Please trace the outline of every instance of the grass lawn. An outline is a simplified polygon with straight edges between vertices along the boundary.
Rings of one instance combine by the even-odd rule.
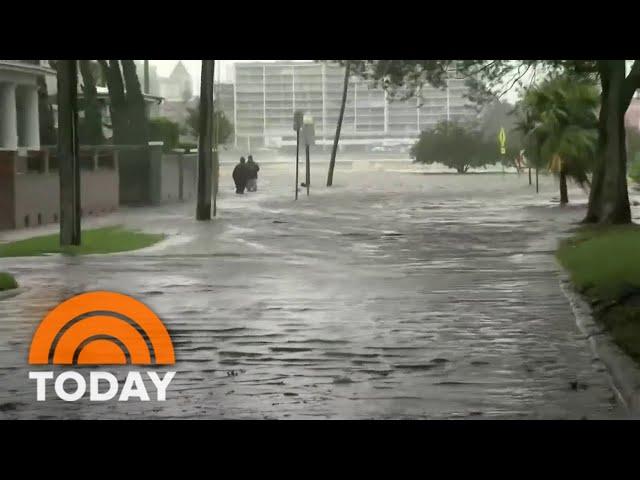
[[[165,235],[134,232],[117,226],[82,231],[81,246],[61,247],[59,243],[59,233],[0,244],[0,257],[11,257],[34,256],[52,253],[60,253],[72,255],[111,253],[141,249],[154,244],[163,239]]]
[[[18,284],[12,275],[6,272],[0,272],[0,291],[2,291],[17,288]]]
[[[636,225],[620,226],[581,229],[572,237],[561,243],[556,255],[561,265],[567,270],[574,285],[592,301],[594,308],[594,315],[611,333],[618,345],[640,363],[640,226]]]

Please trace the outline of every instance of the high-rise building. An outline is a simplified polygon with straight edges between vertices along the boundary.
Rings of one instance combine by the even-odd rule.
[[[344,76],[344,67],[327,63],[278,61],[266,62],[236,63],[234,76],[235,90],[235,105],[234,122],[236,137],[236,144],[245,147],[295,145],[295,134],[293,130],[293,111],[300,109],[315,119],[316,144],[332,144],[341,104]],[[465,120],[475,117],[475,112],[468,104],[463,95],[465,91],[464,80],[453,75],[449,79],[447,88],[441,89],[425,86],[420,97],[403,100],[391,99],[383,89],[355,76],[350,78],[340,143],[344,145],[412,144],[421,130],[431,128],[440,120]]]

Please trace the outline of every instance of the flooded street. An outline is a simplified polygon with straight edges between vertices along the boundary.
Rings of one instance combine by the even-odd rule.
[[[337,167],[333,188],[325,188],[325,165],[314,166],[310,198],[302,190],[294,203],[292,173],[283,166],[263,164],[257,194],[234,195],[227,167],[223,171],[218,220],[196,224],[194,204],[125,210],[108,217],[86,221],[86,225],[118,224],[169,234],[167,240],[144,251],[79,257],[0,258],[0,269],[14,273],[23,290],[17,295],[0,301],[0,418],[237,418],[424,419],[483,418],[536,419],[624,418],[625,413],[615,401],[604,366],[594,358],[576,325],[568,302],[561,291],[553,253],[558,237],[584,216],[585,193],[570,189],[571,207],[560,209],[552,199],[558,196],[554,178],[541,176],[541,193],[537,195],[525,175],[424,175],[401,171],[399,166],[361,168]],[[164,402],[64,402],[55,398],[51,385],[47,402],[36,402],[35,382],[27,377],[30,370],[60,370],[27,366],[30,337],[47,311],[73,294],[101,289],[123,292],[149,305],[165,323],[174,341],[176,367],[150,370],[177,370]],[[24,231],[0,233],[1,241],[24,235]],[[105,368],[124,377],[130,368]]]

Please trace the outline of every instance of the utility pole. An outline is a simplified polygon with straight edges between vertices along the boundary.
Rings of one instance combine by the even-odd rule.
[[[58,151],[60,194],[60,246],[81,245],[81,228],[80,219],[81,213],[79,152],[78,133],[77,94],[77,60],[59,60],[57,68],[58,125]]]
[[[300,134],[300,130],[303,125],[303,119],[304,113],[300,110],[296,110],[294,113],[294,123],[293,127],[296,132],[296,154],[295,177],[295,200],[299,199],[298,198],[299,172],[299,152]]]
[[[149,95],[150,91],[150,87],[149,66],[149,60],[144,60],[144,93]]]
[[[211,219],[212,175],[212,171],[213,99],[214,71],[214,60],[203,60],[201,68],[201,82],[199,124],[198,167],[197,198],[197,204],[196,219],[202,221]]]

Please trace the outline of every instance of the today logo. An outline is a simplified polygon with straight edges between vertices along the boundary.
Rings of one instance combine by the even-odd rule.
[[[77,295],[63,302],[44,317],[32,339],[28,360],[31,365],[162,365],[175,365],[175,357],[172,341],[163,323],[146,305],[124,294],[106,291],[96,291]],[[65,401],[77,401],[87,393],[87,381],[80,372],[69,370],[58,375],[53,383],[56,396]],[[89,400],[94,401],[106,401],[115,398],[119,387],[117,377],[108,371],[90,371],[89,376]],[[134,398],[149,402],[150,396],[140,371],[129,371],[117,400],[124,401]],[[156,390],[156,400],[165,401],[167,388],[175,375],[175,371],[166,372],[162,377],[154,371],[145,372]],[[31,371],[28,378],[36,380],[37,401],[46,401],[47,381],[54,379],[54,371]],[[108,389],[100,389],[106,382]]]

